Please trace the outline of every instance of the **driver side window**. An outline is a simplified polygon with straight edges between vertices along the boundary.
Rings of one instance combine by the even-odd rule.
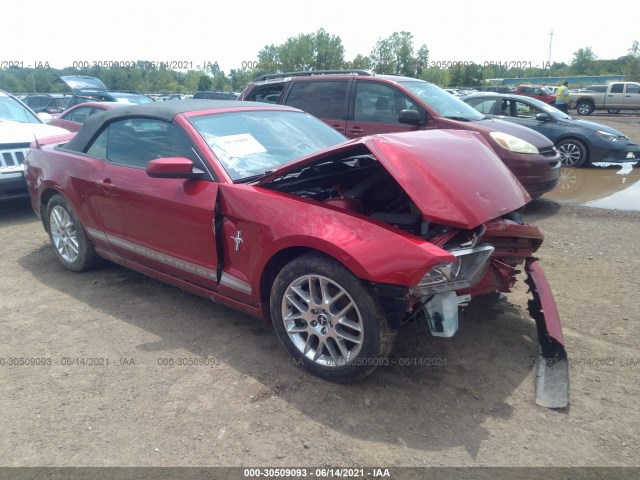
[[[184,132],[174,124],[160,120],[144,118],[131,118],[113,122],[106,127],[93,142],[87,150],[87,154],[121,166],[144,169],[148,161],[158,158],[169,157],[185,157],[191,160],[197,165],[201,163],[190,140]]]
[[[516,112],[518,118],[535,118],[536,114],[538,113],[534,107],[530,105],[520,101],[516,101]]]

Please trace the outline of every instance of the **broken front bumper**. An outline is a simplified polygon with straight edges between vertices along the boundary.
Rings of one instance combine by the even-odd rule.
[[[569,403],[569,378],[567,354],[565,349],[562,329],[558,312],[552,292],[544,274],[536,258],[530,257],[525,261],[525,268],[527,275],[526,282],[533,297],[528,302],[528,309],[531,316],[536,322],[539,344],[539,356],[536,373],[536,403],[541,406],[549,408],[566,408]]]

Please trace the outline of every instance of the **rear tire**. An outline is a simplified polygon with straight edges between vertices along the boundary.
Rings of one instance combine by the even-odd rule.
[[[387,356],[390,352],[397,334],[389,325],[386,317],[377,299],[370,290],[369,286],[336,261],[317,253],[309,253],[292,260],[278,274],[271,289],[270,304],[271,316],[275,331],[281,343],[296,363],[315,375],[331,381],[346,383],[360,379],[372,372],[378,365],[388,365]]]
[[[47,228],[54,252],[59,262],[66,268],[75,272],[82,272],[92,267],[97,256],[93,245],[86,235],[82,226],[75,212],[61,195],[54,195],[47,204],[46,212]]]
[[[589,115],[593,112],[595,108],[592,102],[586,101],[581,101],[576,104],[576,109],[578,114],[583,115]]]

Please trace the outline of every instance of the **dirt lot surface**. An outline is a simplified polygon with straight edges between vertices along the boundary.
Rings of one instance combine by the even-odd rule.
[[[0,205],[1,270],[0,367],[0,464],[6,466],[640,466],[640,350],[640,315],[637,302],[640,289],[640,213],[592,209],[540,200],[529,205],[525,219],[539,225],[547,237],[539,255],[558,302],[570,358],[571,406],[565,411],[554,411],[535,406],[533,361],[537,354],[536,327],[526,312],[526,288],[522,282],[502,303],[474,302],[466,312],[457,335],[450,339],[430,338],[424,325],[410,325],[402,330],[389,364],[355,385],[337,385],[315,378],[289,362],[271,329],[260,325],[257,320],[112,264],[79,275],[65,270],[56,262],[44,231],[26,201]],[[631,117],[625,128],[636,129],[638,117]]]

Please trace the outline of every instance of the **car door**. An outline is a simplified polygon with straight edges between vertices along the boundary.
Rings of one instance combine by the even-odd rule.
[[[625,102],[625,94],[624,90],[625,84],[623,83],[612,83],[609,90],[605,95],[605,108],[610,109],[619,109],[624,108]]]
[[[535,118],[539,114],[544,114],[544,111],[526,101],[511,99],[503,99],[501,105],[501,113],[506,116],[505,118],[512,122],[532,129],[546,136],[553,141],[558,135],[558,128],[554,119],[549,115],[547,115],[547,121],[542,121]]]
[[[286,93],[282,103],[286,105],[301,109],[322,120],[337,131],[345,135],[348,103],[347,98],[351,79],[321,79],[309,81],[305,80],[301,81],[294,81]]]
[[[346,124],[345,135],[350,138],[357,138],[373,134],[412,131],[419,129],[414,125],[400,123],[399,114],[401,110],[410,109],[421,111],[422,109],[413,102],[403,93],[392,86],[372,81],[363,81],[356,79],[352,88],[351,101],[349,107],[349,118]]]
[[[88,200],[102,222],[102,233],[114,254],[149,268],[209,289],[215,289],[217,260],[213,221],[218,185],[209,172],[199,179],[150,178],[144,169],[149,160],[164,157],[185,157],[191,159],[197,167],[207,172],[206,166],[186,133],[178,125],[158,119],[130,118],[113,122],[101,131],[86,153],[104,160],[102,170],[95,176],[93,188],[89,189]]]
[[[631,83],[625,84],[625,94],[623,100],[623,104],[622,108],[635,109],[640,108],[640,85]]]

